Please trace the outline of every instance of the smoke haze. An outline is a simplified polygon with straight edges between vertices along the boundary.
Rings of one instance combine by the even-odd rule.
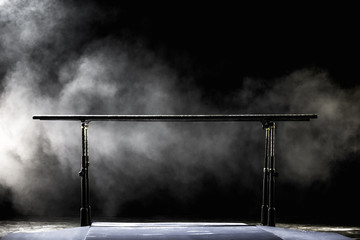
[[[309,187],[314,181],[329,181],[332,166],[352,154],[358,154],[360,125],[359,120],[360,88],[345,89],[336,84],[325,70],[307,68],[299,69],[276,79],[270,83],[250,77],[245,79],[241,88],[232,90],[231,97],[216,105],[204,100],[202,89],[193,83],[191,76],[183,76],[167,63],[165,58],[145,46],[139,38],[136,42],[109,36],[97,38],[91,30],[91,24],[104,18],[104,14],[96,9],[91,3],[77,5],[64,1],[2,1],[0,12],[0,75],[2,85],[0,103],[0,197],[5,198],[5,188],[11,192],[11,200],[16,209],[26,214],[67,214],[64,209],[78,209],[79,181],[77,173],[80,167],[81,130],[78,122],[41,122],[32,120],[33,114],[196,114],[219,113],[315,113],[319,115],[318,120],[302,123],[279,123],[277,127],[277,163],[282,181]],[[90,172],[93,203],[101,215],[114,216],[126,213],[129,203],[145,199],[167,205],[156,197],[162,194],[180,205],[190,205],[204,190],[209,182],[214,186],[227,189],[235,185],[242,191],[251,196],[259,196],[263,158],[264,133],[259,123],[109,123],[95,122],[89,126]]]

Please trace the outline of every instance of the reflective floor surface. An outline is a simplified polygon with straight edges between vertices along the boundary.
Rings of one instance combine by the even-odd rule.
[[[11,232],[24,232],[22,231],[31,232],[42,232],[54,230],[70,228],[79,227],[79,221],[76,219],[51,219],[49,220],[18,220],[0,221],[0,238],[7,234]],[[318,225],[299,224],[285,223],[278,223],[277,227],[294,229],[299,230],[311,231],[328,232],[334,232],[351,238],[360,240],[360,227],[354,226],[340,226]],[[253,222],[248,224],[254,224]]]

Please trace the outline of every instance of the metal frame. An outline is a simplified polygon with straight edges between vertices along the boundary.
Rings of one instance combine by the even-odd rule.
[[[261,122],[265,133],[265,151],[263,175],[263,187],[261,213],[261,225],[275,226],[275,179],[277,175],[275,168],[275,121],[309,121],[317,118],[317,114],[216,114],[214,115],[34,115],[33,120],[72,121],[80,121],[82,130],[82,152],[81,171],[78,173],[81,178],[81,197],[80,220],[81,226],[87,226],[91,225],[90,191],[88,171],[89,172],[88,137],[88,126],[91,121],[128,121],[165,122],[224,122],[229,121],[233,122],[240,121],[256,121]]]

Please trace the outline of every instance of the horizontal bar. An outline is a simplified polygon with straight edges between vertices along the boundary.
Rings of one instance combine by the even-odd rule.
[[[217,114],[213,115],[34,115],[33,118],[35,120],[48,120],[71,121],[88,121],[86,122],[95,121],[138,121],[161,122],[203,122],[238,121],[308,121],[317,118],[317,114]]]

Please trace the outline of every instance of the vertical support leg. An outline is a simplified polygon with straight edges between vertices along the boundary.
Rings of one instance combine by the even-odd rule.
[[[275,226],[275,178],[277,175],[275,168],[275,124],[274,122],[270,128],[270,152],[269,173],[269,199],[268,220],[268,225],[271,226]]]
[[[88,122],[83,121],[81,124],[82,124],[82,145],[81,172],[80,170],[79,175],[81,178],[81,201],[80,218],[80,222],[81,226],[87,226],[91,225],[91,216],[90,199],[89,184],[88,169],[89,165],[88,146]]]
[[[92,221],[91,220],[91,215],[90,198],[90,190],[89,177],[88,172],[89,174],[89,165],[90,165],[88,153],[88,127],[89,123],[86,123],[85,132],[86,139],[85,142],[86,152],[85,163],[87,167],[85,178],[86,179],[86,183],[87,189],[86,187],[87,201],[87,211],[88,209],[87,221],[88,225],[91,225]]]
[[[264,158],[263,179],[263,184],[261,213],[261,224],[263,225],[267,225],[268,221],[268,182],[269,174],[268,163],[270,152],[269,153],[270,147],[269,135],[270,129],[270,124],[268,121],[264,121],[266,122],[263,122],[263,127],[265,130],[265,154]]]

